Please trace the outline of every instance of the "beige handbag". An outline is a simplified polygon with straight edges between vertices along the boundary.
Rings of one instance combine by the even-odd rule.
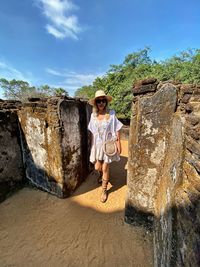
[[[109,134],[113,135],[111,134],[113,133],[107,133],[106,140],[103,144],[103,150],[106,155],[110,157],[114,156],[117,152],[117,148],[116,141],[112,139],[109,139],[108,136]]]

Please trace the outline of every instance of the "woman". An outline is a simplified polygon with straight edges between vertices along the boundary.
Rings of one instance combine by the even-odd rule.
[[[119,131],[123,125],[120,121],[116,118],[114,110],[109,110],[108,103],[112,101],[112,97],[105,94],[104,90],[97,90],[94,98],[89,100],[89,104],[93,106],[93,110],[88,127],[88,128],[92,134],[92,145],[91,149],[90,160],[95,166],[95,170],[102,174],[102,193],[100,198],[101,202],[105,202],[107,199],[107,186],[109,179],[109,164],[113,161],[119,161],[120,159],[119,154],[121,153],[121,149],[120,136]],[[104,151],[103,144],[108,138],[112,138],[116,143],[117,149],[117,153],[113,156],[107,156]]]

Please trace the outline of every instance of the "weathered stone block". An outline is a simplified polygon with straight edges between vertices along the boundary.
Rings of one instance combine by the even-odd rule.
[[[27,103],[24,105],[19,113],[23,148],[23,155],[27,178],[35,185],[56,195],[62,198],[70,195],[75,189],[86,177],[88,173],[88,143],[86,109],[86,105],[84,102],[72,100],[67,100],[59,98],[52,98],[47,101],[47,108],[41,108],[37,102]]]
[[[177,190],[175,197],[176,209],[175,229],[176,233],[176,266],[199,266],[200,262],[199,251],[200,238],[199,240],[200,224],[200,219],[198,215],[200,210],[200,203],[199,199],[200,195],[198,191],[196,191],[192,188],[190,182],[189,184],[186,177],[186,182],[182,186],[181,190]]]
[[[137,81],[134,83],[134,86],[138,86],[151,84],[158,83],[157,79],[155,78],[148,78],[143,80]]]
[[[147,93],[148,92],[155,92],[157,88],[157,84],[149,84],[145,85],[136,85],[133,89],[133,93],[134,95]]]
[[[172,85],[166,85],[151,97],[139,99],[133,107],[136,111],[137,115],[132,119],[130,128],[129,147],[128,176],[128,203],[137,209],[141,209],[147,213],[155,214],[155,200],[157,187],[160,177],[169,141],[169,129],[174,112],[176,108],[177,95],[176,88]]]
[[[186,146],[188,150],[196,155],[200,158],[200,144],[190,137],[188,135],[186,138]]]
[[[18,119],[17,114],[9,111],[0,111],[0,201],[4,200],[5,197],[17,187],[20,187],[23,181],[24,175],[23,165],[22,160],[22,156],[20,146]]]
[[[181,85],[180,89],[183,93],[184,94],[192,94],[194,89],[194,85],[192,84],[184,84],[182,85]]]
[[[186,121],[190,123],[191,125],[195,126],[196,125],[200,122],[200,118],[194,115],[195,114],[189,114],[191,115],[186,116]]]
[[[200,93],[199,86],[193,85],[183,85],[179,84],[174,87],[168,82],[166,83],[162,82],[156,87],[157,92],[153,94],[152,87],[141,82],[135,83],[134,93],[138,95],[133,100],[133,104],[129,142],[128,179],[128,191],[125,212],[125,221],[136,226],[149,227],[152,231],[154,235],[154,266],[200,266],[200,241],[199,237],[200,229],[200,136],[199,124],[200,120]],[[167,96],[162,92],[166,88]]]
[[[200,186],[200,176],[199,178],[200,170],[200,163],[199,159],[196,158],[194,154],[193,154],[188,151],[186,151],[185,154],[185,161],[183,167],[183,169],[187,175],[188,180],[192,183],[195,184],[196,184],[195,180],[197,181],[199,181],[198,182]],[[197,178],[194,180],[192,179],[191,180],[191,176],[193,178]]]
[[[185,94],[181,100],[183,103],[187,104],[189,101],[191,97],[191,94]]]
[[[200,139],[200,135],[199,134],[195,129],[190,127],[191,126],[186,126],[186,129],[185,130],[187,135],[196,140],[199,140]]]
[[[190,105],[192,107],[193,115],[198,116],[199,118],[200,114],[200,102],[192,102],[191,100]]]
[[[4,101],[0,101],[0,109],[20,109],[20,108],[22,104],[20,101],[14,100],[2,100]]]
[[[86,115],[86,103],[79,101],[63,101],[60,105],[60,121],[62,125],[61,145],[62,153],[62,157],[64,176],[64,182],[66,185],[68,191],[72,192],[86,177],[88,173],[89,159],[87,137],[88,139],[87,128],[87,123],[88,123]]]

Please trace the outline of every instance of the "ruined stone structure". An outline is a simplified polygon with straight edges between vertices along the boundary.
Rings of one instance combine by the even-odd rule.
[[[128,186],[128,192],[125,211],[125,220],[135,226],[139,226],[144,228],[144,235],[153,242],[149,248],[154,256],[154,266],[200,266],[200,204],[199,200],[200,196],[200,164],[199,160],[200,154],[200,86],[179,84],[174,82],[158,83],[156,79],[149,79],[134,84],[133,91],[134,96],[133,101],[131,125],[130,126],[129,149],[128,172],[127,182]]]
[[[1,101],[0,110],[1,122],[0,127],[0,154],[1,158],[0,167],[0,192],[2,192],[2,199],[12,189],[12,185],[15,185],[25,179],[27,179],[36,186],[56,195],[61,198],[69,196],[88,175],[88,168],[89,164],[88,159],[88,139],[87,126],[90,110],[86,102],[79,99],[52,97],[48,99],[32,99],[27,103],[22,104],[15,101]]]
[[[133,225],[133,230],[139,227],[144,244],[152,244],[147,249],[152,255],[150,262],[154,260],[154,266],[200,266],[200,177],[200,86],[192,85],[185,85],[173,82],[167,82],[159,83],[155,78],[134,83],[132,114],[129,135],[129,150],[127,184],[128,190],[125,209],[125,221]],[[86,178],[89,171],[89,147],[87,127],[91,110],[85,101],[79,99],[54,97],[46,99],[31,99],[27,104],[14,101],[0,101],[0,201],[14,188],[21,186],[27,179],[36,186],[62,198],[70,195],[80,184]],[[127,139],[128,135],[127,127],[122,133],[122,138]]]
[[[91,112],[91,106],[84,100],[76,98],[64,97],[53,97],[49,98],[30,98],[28,102],[23,104],[19,101],[9,100],[0,100],[0,196],[0,202],[11,192],[17,188],[28,182],[59,197],[64,198],[68,196],[84,181],[88,174],[91,167],[89,163],[90,145],[90,140],[87,128]],[[122,139],[127,140],[129,128],[126,127],[122,133]]]

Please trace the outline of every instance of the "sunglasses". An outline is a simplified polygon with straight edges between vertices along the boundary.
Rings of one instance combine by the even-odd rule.
[[[98,99],[96,100],[96,104],[104,103],[103,104],[107,103],[107,100],[105,99]]]

